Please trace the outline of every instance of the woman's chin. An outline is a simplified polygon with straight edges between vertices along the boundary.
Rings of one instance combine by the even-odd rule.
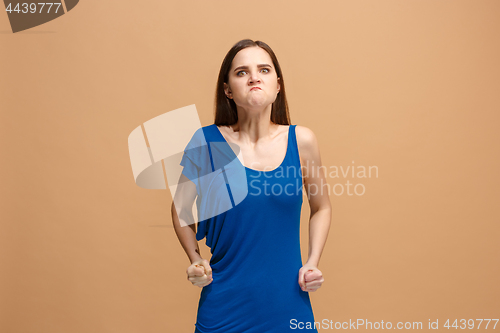
[[[274,102],[269,100],[265,98],[250,98],[252,99],[248,99],[245,103],[236,103],[236,105],[244,109],[251,110],[255,110],[259,111],[268,107]]]
[[[268,99],[260,98],[255,98],[250,100],[249,99],[248,106],[252,108],[264,108],[273,103],[267,100]]]

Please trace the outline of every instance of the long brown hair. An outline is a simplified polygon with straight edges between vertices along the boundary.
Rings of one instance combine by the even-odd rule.
[[[238,120],[237,110],[236,105],[232,99],[227,98],[224,92],[224,83],[228,83],[228,75],[234,58],[239,51],[248,47],[257,46],[263,49],[270,55],[277,73],[277,77],[280,78],[280,90],[275,100],[272,105],[270,119],[274,124],[290,125],[290,118],[287,100],[286,99],[284,79],[278,60],[272,49],[265,43],[261,41],[254,41],[250,39],[243,39],[235,44],[226,55],[222,63],[219,74],[217,83],[215,99],[215,118],[214,123],[218,126],[235,124]]]

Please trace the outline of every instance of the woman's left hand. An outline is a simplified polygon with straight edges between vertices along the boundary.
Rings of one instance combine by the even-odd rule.
[[[299,280],[298,282],[302,290],[308,292],[313,292],[320,288],[324,280],[322,273],[316,266],[305,264],[299,271]]]

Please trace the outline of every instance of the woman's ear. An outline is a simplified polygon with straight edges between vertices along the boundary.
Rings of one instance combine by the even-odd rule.
[[[278,77],[277,79],[278,83],[278,87],[277,88],[279,93],[280,91],[280,78]]]
[[[232,94],[231,91],[229,87],[225,82],[224,85],[224,91],[226,95],[227,98],[232,98]]]

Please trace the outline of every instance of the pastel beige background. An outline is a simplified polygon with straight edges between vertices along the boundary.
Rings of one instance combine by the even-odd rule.
[[[323,287],[311,295],[316,320],[346,321],[366,318],[373,322],[422,321],[426,332],[429,319],[439,321],[440,331],[446,319],[500,318],[499,256],[500,118],[500,2],[493,0],[468,1],[402,0],[352,1],[159,1],[154,2],[86,0],[61,18],[13,35],[6,14],[0,12],[0,183],[0,332],[11,333],[193,332],[200,289],[186,281],[188,260],[175,235],[170,216],[171,195],[167,190],[144,190],[134,183],[126,140],[132,130],[153,117],[195,103],[202,126],[212,124],[215,85],[222,58],[233,44],[243,38],[265,41],[274,49],[282,65],[293,123],[309,127],[317,134],[325,167],[378,166],[378,178],[328,177],[329,184],[364,184],[365,195],[331,195],[333,214],[331,230],[319,267],[326,278]],[[308,200],[304,201],[302,220],[302,250],[304,261],[307,255]],[[205,257],[210,258],[204,241],[199,242]]]

